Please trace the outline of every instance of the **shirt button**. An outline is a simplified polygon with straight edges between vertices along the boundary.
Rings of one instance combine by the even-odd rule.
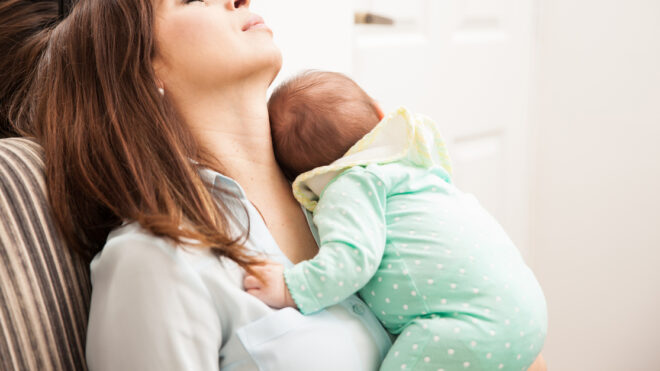
[[[353,312],[359,315],[360,315],[364,314],[365,310],[363,306],[360,304],[355,304],[352,306]]]

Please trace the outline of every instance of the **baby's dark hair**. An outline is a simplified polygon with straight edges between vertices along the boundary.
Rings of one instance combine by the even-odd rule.
[[[287,177],[292,180],[297,176],[316,167],[329,164],[341,157],[361,138],[375,127],[381,119],[381,110],[372,98],[350,78],[340,73],[321,71],[306,71],[281,84],[272,94],[268,103],[273,142],[276,158]]]

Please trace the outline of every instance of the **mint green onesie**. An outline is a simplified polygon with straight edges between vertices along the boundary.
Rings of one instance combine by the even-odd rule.
[[[285,271],[286,283],[300,311],[307,314],[338,303],[357,291],[387,329],[398,336],[382,365],[380,370],[526,370],[536,358],[544,343],[547,326],[546,304],[541,288],[517,249],[500,226],[471,195],[461,192],[451,183],[451,171],[443,142],[434,123],[423,116],[413,116],[403,107],[387,116],[343,157],[332,164],[301,175],[294,183],[294,193],[304,206],[313,211],[313,220],[318,228],[321,246],[317,256]]]

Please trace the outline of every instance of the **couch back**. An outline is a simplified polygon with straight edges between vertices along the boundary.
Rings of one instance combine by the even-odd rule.
[[[59,237],[47,201],[44,174],[43,150],[36,142],[24,138],[0,139],[0,370],[86,370],[85,357],[85,333],[91,291],[88,262],[69,250]]]

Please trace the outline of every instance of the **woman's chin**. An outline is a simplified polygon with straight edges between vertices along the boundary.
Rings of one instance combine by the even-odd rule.
[[[282,67],[283,61],[281,50],[275,45],[273,44],[269,47],[265,47],[260,50],[256,60],[257,62],[252,68],[256,74],[261,75],[268,79],[267,82],[269,86],[279,73]]]
[[[283,61],[282,55],[280,50],[277,47],[277,52],[273,59],[272,64],[271,62],[272,72],[273,70],[272,76],[268,84],[269,86],[273,82],[279,73],[282,67]]]

